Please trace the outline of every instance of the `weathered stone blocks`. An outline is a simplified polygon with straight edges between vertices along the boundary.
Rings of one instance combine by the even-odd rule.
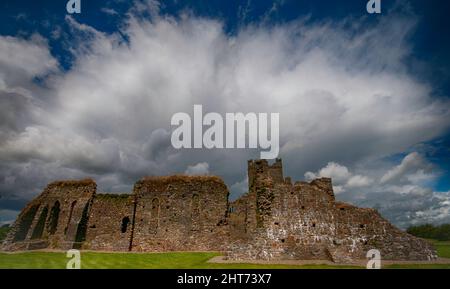
[[[61,181],[49,184],[41,194],[27,205],[18,217],[3,245],[4,250],[64,249],[75,248],[108,251],[224,251],[229,259],[263,259],[267,260],[308,259],[329,260],[342,263],[364,258],[369,249],[379,249],[383,259],[400,260],[429,260],[437,257],[434,248],[424,240],[414,237],[394,227],[375,210],[355,207],[335,200],[331,179],[323,178],[309,182],[293,182],[283,176],[282,163],[278,158],[272,166],[265,160],[248,161],[249,192],[236,201],[228,203],[229,192],[223,180],[214,176],[185,176],[147,177],[136,182],[132,194],[96,194],[96,185],[93,180]]]

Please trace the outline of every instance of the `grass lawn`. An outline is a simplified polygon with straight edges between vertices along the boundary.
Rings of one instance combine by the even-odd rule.
[[[310,265],[296,266],[288,265],[236,264],[226,264],[208,263],[207,261],[213,257],[219,255],[219,253],[209,252],[184,252],[162,253],[111,253],[89,252],[81,252],[81,265],[83,269],[106,268],[118,269],[123,268],[152,269],[168,269],[172,268],[183,269],[201,269],[205,268],[218,269],[278,269],[293,268],[304,269],[315,268],[319,269],[338,268],[358,268],[350,266]],[[37,268],[64,269],[68,260],[64,252],[27,252],[10,254],[4,253],[0,253],[0,268]],[[450,264],[445,265],[439,264],[426,265],[422,264],[418,265],[391,265],[386,268],[397,268],[450,269]],[[450,242],[434,242],[440,257],[450,258]]]
[[[450,258],[450,241],[435,241],[434,244],[437,250],[439,256],[445,258]]]
[[[108,268],[115,269],[125,268],[148,269],[220,269],[274,269],[297,268],[343,268],[342,266],[313,265],[303,266],[277,265],[241,264],[228,264],[206,263],[210,259],[221,254],[212,252],[187,252],[153,253],[111,253],[81,252],[81,267],[84,269]],[[64,269],[68,260],[63,252],[26,252],[24,253],[16,253],[10,254],[0,253],[0,268],[41,268]],[[353,268],[350,266],[344,268]]]

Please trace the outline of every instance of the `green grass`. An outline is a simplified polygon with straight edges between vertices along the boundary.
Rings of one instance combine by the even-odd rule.
[[[435,243],[434,241],[434,246],[435,246],[438,253],[438,256],[445,258],[450,258],[450,241],[436,241]]]
[[[81,265],[83,269],[109,268],[114,269],[128,268],[145,269],[169,269],[173,268],[180,269],[280,269],[294,268],[292,269],[320,269],[343,268],[359,268],[350,266],[313,265],[293,266],[295,265],[231,264],[208,263],[207,261],[213,257],[221,255],[219,253],[209,252],[181,252],[159,253],[111,253],[89,252],[81,252]],[[20,253],[0,253],[0,268],[21,268],[19,269],[35,268],[64,269],[68,260],[64,252],[22,252]],[[423,264],[411,265],[405,265],[392,265],[386,266],[386,268],[397,269],[450,269],[450,264],[437,264],[427,265]],[[434,242],[440,257],[450,258],[450,242]]]
[[[283,265],[236,264],[229,264],[207,263],[210,258],[221,254],[212,252],[187,252],[165,253],[111,253],[81,252],[81,265],[83,269],[109,268],[112,269],[129,268],[144,269],[169,269],[173,268],[182,269],[272,269],[299,268],[353,268],[350,266],[346,267],[340,266],[316,265],[299,266]],[[56,252],[27,252],[23,253],[14,253],[12,254],[0,253],[0,268],[19,268],[23,269],[32,268],[64,269],[68,260],[64,253]]]

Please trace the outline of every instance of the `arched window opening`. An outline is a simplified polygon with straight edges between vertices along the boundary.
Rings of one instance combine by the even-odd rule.
[[[66,226],[64,232],[64,234],[67,234],[68,228],[70,224],[72,217],[74,209],[74,208],[76,205],[77,201],[73,201],[71,205],[68,218]]]
[[[126,233],[128,226],[128,225],[130,221],[129,217],[124,217],[122,220],[121,229],[121,233]]]
[[[51,210],[50,215],[50,220],[48,225],[49,227],[48,231],[50,235],[54,235],[56,232],[59,218],[60,210],[60,205],[59,201],[56,201]]]
[[[31,207],[23,216],[19,222],[19,227],[15,235],[13,240],[16,242],[25,240],[26,237],[34,219],[37,212],[39,208],[39,205],[34,205],[36,206]]]
[[[32,234],[31,239],[38,239],[42,238],[42,237],[44,230],[48,213],[48,207],[45,207],[42,211],[38,221],[34,229]]]
[[[75,241],[73,245],[73,249],[80,249],[82,244],[86,239],[87,223],[88,225],[89,217],[89,203],[86,203],[86,204],[83,210],[81,218],[78,224],[76,233],[75,237]]]

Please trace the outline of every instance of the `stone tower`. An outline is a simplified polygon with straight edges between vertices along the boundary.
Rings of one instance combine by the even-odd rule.
[[[270,177],[274,181],[278,183],[284,182],[283,174],[282,161],[281,159],[276,159],[272,165],[269,165],[267,160],[248,160],[248,173],[249,193],[251,190],[251,188],[258,176],[259,177]]]
[[[249,232],[253,232],[262,226],[265,218],[270,214],[271,205],[274,198],[273,191],[270,189],[276,184],[280,184],[284,183],[282,163],[282,159],[276,159],[273,164],[269,164],[267,160],[248,160],[248,182],[249,190],[248,188],[247,213],[247,229]]]

